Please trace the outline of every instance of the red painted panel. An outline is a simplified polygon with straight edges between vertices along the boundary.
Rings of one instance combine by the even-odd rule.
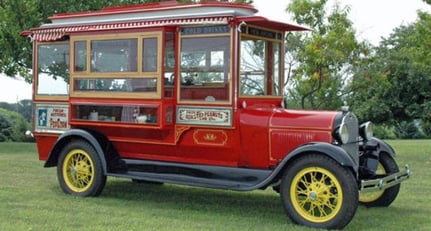
[[[50,152],[55,144],[59,135],[51,134],[41,134],[35,133],[37,134],[34,134],[36,141],[39,156],[39,160],[47,160],[48,157]]]

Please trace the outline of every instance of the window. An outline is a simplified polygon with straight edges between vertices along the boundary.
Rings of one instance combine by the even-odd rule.
[[[91,72],[137,72],[137,39],[115,39],[113,40],[95,40],[91,41]]]
[[[87,57],[87,48],[86,41],[78,41],[74,43],[74,50],[75,48],[74,55],[75,53],[74,62],[75,63],[74,70],[76,72],[83,72],[87,71],[87,61],[86,63]]]
[[[265,39],[252,36],[243,36],[241,40],[240,49],[240,94],[244,96],[280,96],[282,93],[281,89],[282,81],[280,77],[281,66],[281,42],[273,41],[269,39]],[[258,29],[257,29],[253,30],[255,34]]]
[[[160,52],[162,49],[160,42],[162,32],[153,32],[145,34],[123,34],[99,36],[80,36],[72,37],[73,51],[73,70],[71,74],[73,80],[72,93],[73,96],[91,97],[107,97],[106,93],[109,93],[109,97],[118,98],[161,98],[161,57]]]
[[[164,71],[164,97],[168,98],[172,98],[174,96],[173,92],[175,77],[174,79],[175,75],[174,73],[175,69],[175,37],[173,32],[167,32],[165,35],[165,50]]]
[[[182,37],[181,42],[180,67],[180,100],[199,100],[208,102],[229,101],[230,71],[230,36],[209,36],[207,37]]]
[[[45,43],[37,45],[37,87],[36,94],[40,96],[67,96],[69,91],[69,44],[63,43]]]
[[[143,67],[142,65],[143,72],[157,72],[158,66],[158,52],[157,47],[158,49],[157,42],[158,44],[157,38],[144,38],[143,41],[143,53],[142,51],[143,57]]]

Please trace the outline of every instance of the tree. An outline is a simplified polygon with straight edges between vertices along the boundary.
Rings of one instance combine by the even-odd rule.
[[[9,111],[13,111],[18,113],[22,115],[25,119],[27,122],[31,122],[32,116],[32,100],[22,100],[17,103],[10,104],[5,102],[0,102],[0,107]]]
[[[16,112],[10,111],[0,108],[0,141],[15,141],[20,142],[25,141],[29,141],[29,137],[26,137],[25,132],[30,129],[30,125],[20,114]]]
[[[309,26],[312,30],[311,33],[295,34],[287,36],[287,44],[298,44],[298,41],[302,41],[303,45],[295,49],[288,45],[287,50],[291,52],[294,51],[293,58],[297,60],[294,69],[290,73],[289,77],[287,102],[291,106],[296,107],[316,109],[338,109],[342,104],[346,93],[345,89],[354,66],[365,49],[363,44],[357,42],[355,36],[355,31],[352,26],[352,22],[347,17],[349,11],[349,7],[342,8],[336,3],[330,14],[326,13],[325,8],[327,0],[320,1],[304,0],[294,0],[288,5],[287,10],[292,13],[295,21],[300,24]]]
[[[370,58],[369,63],[358,69],[353,79],[352,86],[354,93],[351,97],[351,100],[355,109],[363,120],[372,120],[380,123],[395,124],[401,124],[401,122],[410,122],[416,119],[421,119],[427,123],[431,122],[431,102],[431,55],[428,51],[431,43],[431,15],[424,13],[420,13],[418,21],[412,24],[396,28],[392,34],[387,38],[385,38],[375,50],[374,57]]]

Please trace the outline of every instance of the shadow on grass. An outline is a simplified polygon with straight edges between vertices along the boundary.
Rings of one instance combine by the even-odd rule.
[[[286,215],[283,208],[279,195],[271,189],[263,191],[258,190],[249,192],[241,192],[226,190],[212,189],[166,184],[160,185],[148,183],[133,183],[129,180],[115,180],[108,182],[100,197],[105,198],[113,198],[126,202],[130,202],[130,206],[140,206],[144,205],[157,207],[159,209],[163,208],[182,212],[189,211],[222,215],[228,214],[233,215],[241,215],[242,218],[247,217],[251,219],[258,217],[264,219],[278,220],[283,223],[292,223]]]

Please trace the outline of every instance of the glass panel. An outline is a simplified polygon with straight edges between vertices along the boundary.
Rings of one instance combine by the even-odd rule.
[[[241,50],[240,57],[240,91],[242,95],[265,95],[265,76],[266,72],[265,63],[265,42],[261,40],[242,40],[240,50]]]
[[[280,56],[280,43],[276,43],[274,42],[272,43],[273,51],[273,68],[272,72],[273,80],[273,90],[272,95],[274,95],[278,96],[282,94],[281,88],[282,88],[283,83],[281,83],[280,72],[281,69],[280,66],[282,62],[280,62],[281,57]]]
[[[37,89],[36,93],[40,95],[67,95],[69,88],[69,44],[44,44],[38,45],[37,52]]]
[[[200,100],[210,102],[223,100],[224,101],[229,99],[229,85],[230,63],[230,36],[220,36],[218,37],[203,37],[183,38],[181,42],[181,59],[180,78],[181,85],[180,100]]]
[[[75,78],[74,85],[74,91],[87,91],[110,92],[157,92],[157,78],[118,78],[114,79],[110,78],[101,78],[93,79],[95,78],[90,79],[86,78]]]
[[[87,46],[86,41],[76,41],[74,44],[74,71],[77,72],[85,72],[87,69]]]
[[[154,105],[142,106],[144,105],[131,105],[119,106],[97,105],[74,105],[72,119],[75,120],[89,120],[93,121],[116,122],[131,123],[154,124],[158,123],[158,107]]]
[[[165,51],[164,72],[164,97],[168,98],[172,98],[173,96],[173,87],[175,78],[174,71],[175,60],[174,39],[174,33],[168,31],[165,35]]]
[[[119,39],[117,40],[95,40],[91,41],[91,72],[137,72],[137,39]]]
[[[158,54],[157,50],[158,46],[157,42],[157,38],[144,38],[143,41],[143,72],[157,72],[157,68],[158,64],[157,62],[158,58]]]
[[[240,91],[241,95],[254,95],[252,96],[266,95],[278,96],[281,94],[281,90],[280,66],[282,62],[280,62],[281,57],[280,52],[280,43],[254,39],[246,39],[241,40],[240,65]]]

